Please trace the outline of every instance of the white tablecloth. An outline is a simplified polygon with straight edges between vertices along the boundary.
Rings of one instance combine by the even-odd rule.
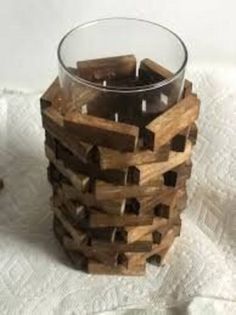
[[[52,315],[123,314],[225,314],[236,314],[236,92],[236,67],[231,71],[225,67],[214,67],[206,69],[193,69],[189,74],[202,101],[201,113],[199,123],[200,133],[193,157],[194,163],[193,174],[189,184],[189,204],[182,216],[183,220],[182,234],[175,242],[166,259],[166,266],[159,268],[148,266],[146,277],[131,277],[91,276],[72,269],[63,251],[54,238],[51,225],[52,215],[49,209],[49,198],[51,191],[46,178],[47,161],[44,156],[44,134],[41,124],[38,97],[39,93],[27,93],[4,90],[0,93],[0,177],[4,178],[5,188],[0,194],[0,314],[43,314]]]

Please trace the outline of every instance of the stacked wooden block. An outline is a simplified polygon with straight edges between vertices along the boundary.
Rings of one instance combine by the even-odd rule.
[[[191,173],[191,152],[197,136],[196,120],[199,112],[199,100],[192,92],[191,83],[186,80],[182,99],[175,105],[168,106],[168,99],[164,95],[159,95],[157,107],[157,95],[147,94],[144,107],[143,95],[136,94],[101,93],[99,89],[92,89],[85,85],[74,85],[69,92],[71,99],[65,99],[57,78],[41,98],[41,107],[43,126],[46,132],[45,151],[49,161],[48,177],[53,189],[53,195],[51,201],[54,217],[53,227],[56,236],[76,267],[95,274],[143,275],[147,261],[159,265],[180,230],[180,213],[185,207],[187,198],[186,189],[186,182]],[[98,82],[110,81],[114,85],[138,85],[141,81],[148,84],[157,78],[164,79],[172,75],[167,70],[147,59],[143,60],[140,65],[138,78],[136,78],[136,62],[134,56],[123,56],[96,60],[79,62],[76,69],[70,69],[74,73],[87,80]]]

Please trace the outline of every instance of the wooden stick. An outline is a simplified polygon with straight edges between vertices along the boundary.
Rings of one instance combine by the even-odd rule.
[[[119,253],[128,252],[126,251],[133,252],[149,252],[152,248],[152,244],[151,240],[149,241],[142,241],[135,242],[131,244],[114,243],[110,243],[101,241],[94,239],[96,240],[92,240],[92,247],[94,247],[102,251],[110,249],[112,253],[116,252]],[[75,252],[78,248],[73,240],[68,239],[66,248],[70,250],[75,250]]]
[[[70,115],[72,114],[66,116],[64,121],[66,129],[69,131],[76,133],[78,137],[82,141],[89,142],[98,145],[122,151],[134,151],[137,146],[139,133],[139,129],[134,126],[116,122],[111,121],[100,118],[81,114],[77,113]]]
[[[90,60],[81,61],[77,62],[77,72],[80,77],[87,80],[92,81],[98,81],[120,79],[128,77],[135,77],[136,73],[136,60],[134,55],[125,55],[123,56],[109,57],[105,58]]]
[[[40,99],[41,111],[42,111],[48,107],[51,106],[54,101],[58,98],[58,94],[60,90],[59,80],[58,77],[57,77],[45,92]]]
[[[154,217],[153,222],[151,225],[143,226],[130,227],[126,227],[125,230],[127,233],[127,243],[132,243],[138,241],[148,234],[152,234],[155,231],[162,227],[167,225],[168,224],[168,220],[164,218],[155,218]]]
[[[59,141],[76,156],[83,162],[87,162],[88,155],[89,155],[91,150],[93,149],[93,145],[83,142],[80,141],[76,135],[65,130],[63,118],[57,110],[52,107],[48,107],[48,108],[43,110],[42,113],[42,119],[44,128],[55,138]]]
[[[94,247],[83,244],[78,245],[69,238],[65,236],[63,239],[63,244],[67,251],[68,250],[75,250],[83,254],[86,258],[93,259],[97,260],[109,266],[115,266],[117,262],[117,256],[118,254],[113,250],[109,248],[104,249],[102,250],[99,248]],[[71,247],[71,243],[73,242],[74,247],[72,249]]]
[[[177,152],[171,151],[169,157],[168,161],[139,165],[132,167],[129,168],[128,172],[128,176],[129,182],[133,182],[131,183],[141,185],[146,185],[152,183],[159,182],[160,180],[160,176],[166,172],[172,169],[181,164],[185,161],[189,159],[191,154],[192,146],[190,141],[188,141],[184,152]]]
[[[168,187],[164,186],[163,191],[159,194],[154,195],[156,196],[151,196],[139,198],[138,196],[137,201],[139,204],[139,209],[141,214],[147,214],[153,212],[153,210],[155,207],[157,205],[161,203],[165,204],[169,204],[172,200],[176,194],[178,190],[185,190],[185,186],[183,184],[183,187],[174,188],[172,187]]]
[[[175,75],[173,73],[164,67],[150,59],[146,58],[147,59],[142,60],[140,64],[139,72],[139,76],[143,79],[145,79],[145,78],[149,81],[156,82],[171,78]],[[189,80],[185,80],[184,87],[184,98],[192,93],[192,84]]]
[[[97,260],[110,266],[114,266],[116,264],[117,260],[117,254],[115,251],[109,250],[108,251],[104,249],[103,251],[102,251],[98,249],[87,245],[83,243],[86,237],[87,237],[85,233],[81,233],[70,224],[66,219],[58,208],[53,207],[53,210],[56,216],[59,220],[65,230],[72,236],[73,240],[73,242],[77,248],[78,251],[88,258],[96,259]],[[67,242],[71,243],[71,238],[69,238],[65,235],[63,238],[63,244],[67,250]]]
[[[169,156],[170,145],[166,144],[161,147],[155,152],[148,150],[139,151],[132,153],[122,153],[118,151],[100,147],[98,148],[99,152],[99,164],[102,169],[110,169],[125,168],[134,165],[146,164],[146,163],[166,161]]]
[[[132,267],[137,265],[138,264],[142,264],[142,262],[146,262],[146,260],[150,257],[154,255],[159,254],[165,249],[169,248],[172,244],[175,238],[176,233],[174,228],[173,228],[169,230],[167,234],[164,238],[161,243],[157,245],[155,244],[150,252],[146,253],[133,254],[133,253],[126,252],[124,255],[126,256],[128,265],[127,267],[131,269]]]
[[[185,182],[186,180],[190,178],[191,174],[192,167],[192,163],[191,160],[187,160],[187,161],[180,165],[164,173],[164,182],[166,186],[170,186],[174,187],[179,186]]]
[[[156,182],[155,185],[151,186],[140,186],[136,185],[124,186],[120,186],[111,184],[101,181],[96,181],[95,186],[95,196],[97,200],[101,200],[122,199],[154,195],[161,192],[162,191],[163,179],[160,178],[159,182]]]
[[[108,226],[114,227],[131,226],[136,225],[134,226],[141,225],[148,225],[152,224],[153,219],[151,216],[145,215],[147,216],[126,215],[121,216],[117,215],[111,215],[99,213],[90,213],[89,218],[89,225],[91,228],[104,227],[110,227]]]
[[[82,193],[74,188],[73,186],[63,183],[61,183],[61,187],[56,189],[58,190],[57,191],[61,190],[64,199],[70,199],[75,200],[79,202],[87,207],[94,207],[107,213],[116,215],[121,214],[124,212],[125,204],[125,199],[121,199],[121,200],[117,199],[98,201],[92,193]]]
[[[151,251],[148,253],[144,253],[143,256],[144,259],[147,259],[152,256],[156,254],[158,254],[165,249],[170,248],[170,247],[174,241],[176,236],[178,235],[179,231],[179,227],[175,227],[171,228],[163,239],[160,244],[157,244],[153,245],[152,251]]]
[[[164,144],[171,140],[174,136],[191,124],[197,119],[199,112],[199,101],[196,96],[190,95],[185,98],[161,115],[152,121],[146,128],[144,135],[144,142],[146,147],[152,150],[156,150]]]
[[[189,137],[190,127],[188,127],[186,128],[180,132],[174,137],[173,137],[171,141],[171,145],[170,146],[172,151],[180,152],[184,152],[185,150],[188,137]]]
[[[122,265],[119,265],[115,267],[110,267],[100,263],[97,263],[97,262],[93,260],[89,260],[88,263],[88,273],[95,274],[115,275],[134,276],[141,276],[145,275],[145,273],[146,265],[144,261],[142,265],[134,266],[129,269]]]
[[[75,223],[78,223],[86,217],[87,211],[86,207],[77,201],[65,198],[63,192],[59,188],[53,196],[53,203],[54,203],[56,207],[62,207],[66,209],[66,211]]]
[[[67,167],[66,169],[62,160],[57,160],[53,151],[47,146],[45,146],[45,152],[47,157],[62,174],[71,181],[71,182],[79,191],[84,192],[88,190],[89,184],[89,177],[86,176],[81,174],[76,174],[69,169]]]
[[[63,227],[72,237],[74,241],[77,245],[78,246],[80,246],[82,242],[86,239],[86,234],[79,231],[72,226],[66,219],[62,213],[58,208],[54,207],[52,207],[52,209],[55,214],[55,215],[61,223]]]
[[[92,179],[97,178],[109,182],[124,185],[127,181],[127,177],[128,173],[127,169],[111,169],[101,170],[97,164],[87,163],[83,162],[74,155],[71,151],[64,147],[61,143],[57,141],[53,141],[52,137],[47,132],[46,139],[46,144],[51,145],[51,150],[52,148],[57,159],[63,161],[64,167],[72,171],[77,174],[82,174],[86,175]]]

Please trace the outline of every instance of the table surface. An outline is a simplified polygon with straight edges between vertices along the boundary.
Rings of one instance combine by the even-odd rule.
[[[0,314],[52,314],[56,315],[67,314],[79,315],[98,314],[178,314],[236,314],[236,169],[236,110],[235,69],[227,70],[220,68],[192,69],[189,75],[202,102],[199,123],[199,139],[193,155],[193,174],[188,186],[189,194],[189,205],[182,215],[183,225],[181,236],[175,240],[174,244],[166,258],[165,265],[160,268],[148,265],[146,277],[134,277],[92,276],[73,270],[68,263],[67,258],[52,234],[52,214],[49,208],[49,199],[51,190],[46,178],[47,161],[44,156],[44,133],[42,128],[39,107],[39,93],[24,93],[2,90],[0,94],[0,177],[4,178],[5,188],[0,193]]]

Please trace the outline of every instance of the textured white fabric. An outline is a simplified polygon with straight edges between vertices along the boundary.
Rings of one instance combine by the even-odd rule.
[[[0,314],[45,314],[50,315],[127,314],[166,314],[236,314],[236,163],[236,70],[212,69],[203,70],[193,70],[189,74],[202,101],[201,113],[199,122],[200,134],[193,156],[194,164],[193,175],[189,184],[189,206],[183,214],[183,224],[182,233],[167,256],[165,265],[159,269],[148,265],[146,277],[132,277],[92,276],[73,270],[68,264],[67,258],[53,236],[51,224],[52,218],[48,202],[51,191],[46,179],[46,170],[47,162],[44,156],[44,133],[42,129],[37,93],[28,94],[4,90],[0,95],[0,176],[5,180],[5,188],[0,194]]]

